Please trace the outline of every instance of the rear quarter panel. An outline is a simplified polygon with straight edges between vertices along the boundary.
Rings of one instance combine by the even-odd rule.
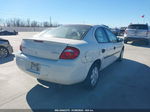
[[[76,47],[79,47],[80,51],[80,56],[81,62],[85,64],[86,69],[88,72],[90,68],[94,62],[98,59],[102,59],[99,50],[99,46],[97,45],[99,45],[96,40],[94,34],[94,32],[96,28],[90,28],[92,29],[88,32],[84,38],[84,41],[86,41],[86,44],[81,44]]]

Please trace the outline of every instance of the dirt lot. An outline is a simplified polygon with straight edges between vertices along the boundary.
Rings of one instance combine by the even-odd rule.
[[[125,45],[125,51],[124,60],[121,62],[117,62],[111,65],[107,68],[102,71],[103,78],[96,88],[92,91],[88,91],[82,88],[78,85],[70,86],[64,86],[49,84],[48,83],[49,87],[46,87],[38,82],[37,80],[29,76],[18,69],[15,63],[15,59],[14,55],[9,56],[9,57],[3,60],[0,60],[0,109],[43,109],[66,108],[85,108],[100,109],[98,108],[105,109],[119,109],[123,108],[142,109],[150,109],[150,46],[140,45],[133,45],[127,44],[129,45]],[[9,40],[14,49],[14,54],[18,51],[20,43],[21,43],[21,39],[26,37],[28,38],[37,33],[32,33],[32,32],[28,33],[21,33],[17,36],[5,36],[1,37]]]

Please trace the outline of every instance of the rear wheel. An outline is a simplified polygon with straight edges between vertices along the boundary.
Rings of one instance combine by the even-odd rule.
[[[9,54],[8,49],[4,47],[0,47],[0,58],[4,58],[8,56]]]
[[[94,63],[91,67],[86,78],[84,82],[84,86],[89,89],[91,89],[95,87],[96,86],[99,79],[99,67],[97,63]]]

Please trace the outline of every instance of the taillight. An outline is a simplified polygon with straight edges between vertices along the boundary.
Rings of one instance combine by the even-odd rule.
[[[74,59],[78,57],[80,53],[79,49],[78,49],[74,47],[68,47],[70,46],[66,47],[62,53],[61,54],[59,58],[62,59]]]

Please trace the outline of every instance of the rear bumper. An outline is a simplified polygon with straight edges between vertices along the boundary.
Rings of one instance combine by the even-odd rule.
[[[124,40],[127,41],[141,41],[139,40],[144,41],[149,41],[150,39],[149,38],[145,38],[137,37],[138,38],[134,37],[125,37]]]
[[[35,57],[26,55],[20,53],[16,55],[16,62],[19,68],[28,74],[36,78],[51,82],[61,84],[68,85],[78,83],[83,81],[86,77],[87,73],[86,69],[85,64],[77,62],[80,60],[71,60],[65,61],[67,60],[61,60],[57,61],[45,59]],[[40,64],[40,72],[37,73],[30,70],[31,68],[31,62],[32,62]]]

